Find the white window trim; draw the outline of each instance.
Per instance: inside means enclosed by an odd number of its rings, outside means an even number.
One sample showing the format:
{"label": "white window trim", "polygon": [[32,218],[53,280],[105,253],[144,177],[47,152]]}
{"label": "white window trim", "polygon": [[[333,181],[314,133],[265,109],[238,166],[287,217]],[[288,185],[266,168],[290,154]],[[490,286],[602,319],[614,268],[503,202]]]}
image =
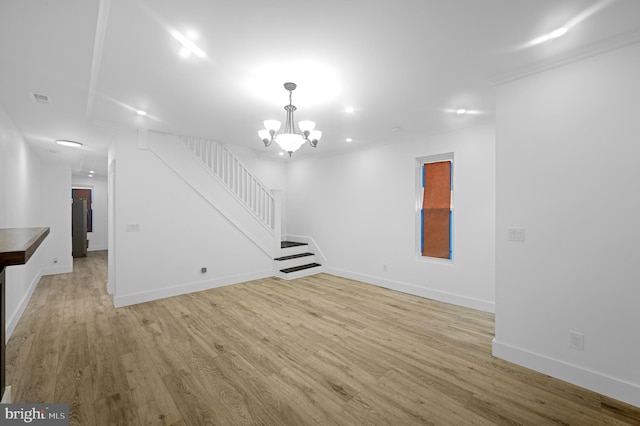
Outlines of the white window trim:
{"label": "white window trim", "polygon": [[[454,183],[455,169],[454,152],[445,153],[419,157],[416,158],[415,165],[415,198],[416,202],[415,207],[415,252],[417,260],[435,263],[446,264],[452,264],[455,257],[454,251],[452,246],[452,254],[451,259],[444,259],[425,256],[422,256],[421,245],[421,236],[422,228],[421,213],[423,201],[422,172],[422,168],[423,164],[445,161],[452,161],[452,173],[451,178]],[[455,229],[454,215],[452,215],[451,232],[451,240],[454,241]],[[455,193],[452,182],[452,188],[453,193],[451,202],[453,211]]]}

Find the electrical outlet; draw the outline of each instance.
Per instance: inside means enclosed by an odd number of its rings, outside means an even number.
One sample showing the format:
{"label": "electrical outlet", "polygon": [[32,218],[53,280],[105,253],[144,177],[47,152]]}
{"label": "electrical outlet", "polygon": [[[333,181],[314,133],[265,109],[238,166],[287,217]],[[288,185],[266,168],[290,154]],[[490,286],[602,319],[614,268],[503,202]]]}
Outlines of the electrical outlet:
{"label": "electrical outlet", "polygon": [[580,333],[573,331],[569,331],[569,340],[570,348],[582,351],[584,350],[584,335]]}
{"label": "electrical outlet", "polygon": [[57,264],[58,262],[58,258],[53,258],[52,260],[53,264]]}
{"label": "electrical outlet", "polygon": [[201,270],[201,272],[202,274],[207,273],[207,269],[206,267],[202,267]]}

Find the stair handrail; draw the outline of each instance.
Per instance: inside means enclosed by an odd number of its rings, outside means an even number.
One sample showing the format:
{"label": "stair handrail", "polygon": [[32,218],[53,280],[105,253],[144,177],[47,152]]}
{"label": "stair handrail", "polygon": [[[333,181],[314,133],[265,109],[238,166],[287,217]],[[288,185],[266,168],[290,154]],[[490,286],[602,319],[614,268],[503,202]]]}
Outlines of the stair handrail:
{"label": "stair handrail", "polygon": [[197,137],[180,135],[180,140],[184,143],[195,158],[243,205],[266,227],[274,233],[277,229],[276,200],[273,192],[269,189],[254,175],[248,169],[225,145],[216,141]]}

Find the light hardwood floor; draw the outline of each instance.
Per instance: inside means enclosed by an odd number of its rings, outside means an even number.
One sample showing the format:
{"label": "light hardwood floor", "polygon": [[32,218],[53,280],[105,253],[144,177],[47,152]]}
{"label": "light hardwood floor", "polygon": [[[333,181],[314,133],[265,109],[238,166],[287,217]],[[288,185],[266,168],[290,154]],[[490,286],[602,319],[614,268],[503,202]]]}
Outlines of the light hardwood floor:
{"label": "light hardwood floor", "polygon": [[575,425],[640,424],[639,409],[492,357],[493,315],[404,294],[324,274],[292,281],[265,279],[114,310],[111,298],[105,292],[106,252],[92,252],[88,258],[74,261],[74,273],[42,278],[7,347],[8,383],[12,385],[15,402],[70,403],[71,424],[172,425],[430,425],[554,424]]}

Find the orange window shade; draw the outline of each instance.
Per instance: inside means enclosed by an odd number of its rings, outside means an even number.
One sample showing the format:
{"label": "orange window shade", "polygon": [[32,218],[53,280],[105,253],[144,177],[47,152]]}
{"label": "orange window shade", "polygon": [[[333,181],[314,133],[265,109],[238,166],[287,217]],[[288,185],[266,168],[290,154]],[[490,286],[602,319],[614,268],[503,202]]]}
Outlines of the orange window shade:
{"label": "orange window shade", "polygon": [[448,160],[444,162],[429,163],[424,165],[423,224],[423,246],[422,255],[425,256],[450,259],[450,233],[451,177],[451,164]]}
{"label": "orange window shade", "polygon": [[445,162],[429,163],[424,165],[424,186],[423,209],[431,209],[440,208],[449,210],[450,206],[451,190],[451,163],[447,161]]}

